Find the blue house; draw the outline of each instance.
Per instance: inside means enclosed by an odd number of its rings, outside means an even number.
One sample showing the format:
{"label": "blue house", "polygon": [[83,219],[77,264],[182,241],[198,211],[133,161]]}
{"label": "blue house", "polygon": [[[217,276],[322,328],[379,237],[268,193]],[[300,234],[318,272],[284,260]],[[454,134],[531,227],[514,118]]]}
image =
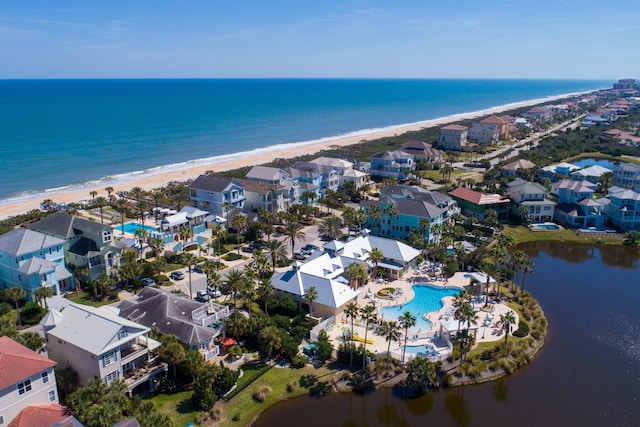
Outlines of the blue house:
{"label": "blue house", "polygon": [[602,215],[602,205],[597,201],[593,199],[596,185],[588,181],[579,181],[566,179],[553,184],[552,188],[552,192],[558,199],[558,203],[555,207],[553,215],[554,220],[561,224],[571,228],[576,228],[603,227],[606,218]]}
{"label": "blue house", "polygon": [[64,248],[65,240],[25,228],[19,228],[0,236],[0,287],[4,289],[15,287],[19,287],[25,290],[28,299],[36,302],[35,291],[41,287],[50,287],[55,295],[74,289],[73,274],[64,266],[65,252]]}
{"label": "blue house", "polygon": [[[417,230],[425,236],[425,241],[428,243],[435,241],[439,236],[431,232],[433,226],[444,222],[446,210],[422,200],[403,198],[397,198],[385,197],[377,201],[366,201],[362,204],[367,214],[367,220],[366,227],[370,229],[372,235],[377,236],[391,238],[407,239],[413,230]],[[369,207],[373,205],[378,206],[382,214],[380,218],[375,221],[369,214]],[[426,220],[430,223],[428,227],[421,227],[420,220]],[[392,206],[396,209],[397,213],[392,216]]]}
{"label": "blue house", "polygon": [[640,193],[628,189],[617,187],[611,187],[608,191],[608,196],[599,200],[603,205],[603,213],[607,218],[607,222],[611,225],[623,231],[640,230]]}
{"label": "blue house", "polygon": [[374,154],[371,159],[370,175],[373,177],[376,176],[382,178],[395,178],[400,181],[406,180],[410,174],[410,171],[414,169],[414,156],[401,151],[388,151]]}
{"label": "blue house", "polygon": [[204,210],[214,215],[225,217],[228,211],[237,208],[243,209],[246,197],[242,184],[231,178],[209,176],[207,175],[200,175],[190,186],[190,198],[191,206]]}

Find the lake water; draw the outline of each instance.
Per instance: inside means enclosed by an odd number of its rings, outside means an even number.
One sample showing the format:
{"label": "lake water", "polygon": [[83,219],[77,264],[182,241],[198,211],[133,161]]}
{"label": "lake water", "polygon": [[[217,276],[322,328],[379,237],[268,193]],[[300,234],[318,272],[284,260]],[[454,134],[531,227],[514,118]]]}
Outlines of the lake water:
{"label": "lake water", "polygon": [[608,169],[613,170],[614,166],[615,166],[616,162],[606,159],[586,158],[577,161],[569,162],[582,168],[589,167],[589,166],[598,165],[604,167]]}
{"label": "lake water", "polygon": [[401,398],[398,390],[380,390],[363,396],[353,394],[303,398],[281,403],[266,411],[254,425],[258,427],[293,426],[315,427],[338,426],[424,426],[637,426],[640,421],[640,279],[639,252],[635,249],[624,247],[597,247],[549,242],[540,242],[521,247],[529,254],[536,265],[534,274],[527,278],[527,287],[540,302],[549,320],[548,341],[530,365],[510,377],[485,384],[439,390],[416,398]]}

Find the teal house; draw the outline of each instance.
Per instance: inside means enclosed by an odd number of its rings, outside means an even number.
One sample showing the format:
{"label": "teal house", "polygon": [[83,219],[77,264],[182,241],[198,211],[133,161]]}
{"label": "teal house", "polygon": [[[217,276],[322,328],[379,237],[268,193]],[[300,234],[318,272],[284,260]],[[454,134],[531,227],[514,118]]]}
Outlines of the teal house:
{"label": "teal house", "polygon": [[41,287],[50,287],[55,295],[74,289],[73,274],[65,267],[65,240],[42,233],[24,228],[19,228],[0,236],[0,288],[5,289],[19,287],[25,290],[27,299],[36,302],[35,291]]}

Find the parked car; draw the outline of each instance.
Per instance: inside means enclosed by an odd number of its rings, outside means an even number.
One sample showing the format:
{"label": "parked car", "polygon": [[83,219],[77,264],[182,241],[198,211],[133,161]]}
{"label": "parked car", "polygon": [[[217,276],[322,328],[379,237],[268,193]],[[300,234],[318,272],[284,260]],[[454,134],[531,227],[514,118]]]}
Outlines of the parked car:
{"label": "parked car", "polygon": [[303,254],[299,252],[295,252],[297,253],[294,253],[293,257],[295,260],[299,260],[303,261],[306,260],[307,257]]}
{"label": "parked car", "polygon": [[144,278],[142,278],[141,281],[144,287],[145,286],[155,286],[156,284],[154,280],[150,278],[146,277]]}
{"label": "parked car", "polygon": [[206,290],[198,290],[196,294],[196,300],[203,302],[208,302],[210,298],[210,297]]}
{"label": "parked car", "polygon": [[351,202],[356,203],[361,203],[361,197],[357,196],[354,196],[351,198]]}
{"label": "parked car", "polygon": [[193,266],[192,271],[198,273],[202,273],[203,271],[203,266],[200,264],[195,264],[197,265]]}
{"label": "parked car", "polygon": [[222,292],[218,289],[217,289],[210,287],[208,288],[207,289],[208,295],[212,298],[216,298],[222,296]]}
{"label": "parked car", "polygon": [[180,271],[175,271],[171,272],[169,277],[174,280],[183,280],[185,277],[184,273]]}
{"label": "parked car", "polygon": [[302,251],[310,253],[314,250],[319,250],[319,248],[317,245],[311,244],[307,244],[300,250]]}
{"label": "parked car", "polygon": [[242,252],[249,253],[253,253],[254,249],[251,245],[249,246],[243,246],[241,249]]}

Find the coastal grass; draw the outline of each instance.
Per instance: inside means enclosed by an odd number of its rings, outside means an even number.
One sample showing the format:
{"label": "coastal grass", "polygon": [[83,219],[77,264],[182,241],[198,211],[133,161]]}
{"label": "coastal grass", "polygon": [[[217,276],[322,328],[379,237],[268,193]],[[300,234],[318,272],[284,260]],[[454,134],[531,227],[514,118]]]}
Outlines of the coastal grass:
{"label": "coastal grass", "polygon": [[115,302],[119,301],[119,299],[113,299],[106,297],[102,299],[98,300],[94,299],[90,293],[86,292],[81,292],[77,294],[67,294],[66,298],[75,303],[80,304],[96,307],[112,304]]}
{"label": "coastal grass", "polygon": [[553,241],[562,242],[571,242],[587,244],[603,244],[618,245],[622,244],[623,236],[619,234],[591,233],[578,233],[574,230],[570,229],[556,230],[548,230],[530,231],[527,227],[520,225],[506,225],[504,231],[513,236],[516,240],[517,244],[531,242]]}
{"label": "coastal grass", "polygon": [[197,425],[196,418],[200,412],[194,408],[191,402],[191,398],[193,393],[191,390],[188,390],[172,394],[159,394],[149,399],[149,400],[153,402],[157,411],[167,414],[173,422],[174,426],[185,426],[190,423]]}
{"label": "coastal grass", "polygon": [[[246,426],[265,409],[278,402],[292,398],[309,394],[315,385],[322,382],[329,382],[335,373],[335,369],[330,366],[325,366],[317,368],[308,365],[301,369],[279,368],[271,368],[227,402],[224,407],[228,417],[220,425],[221,427],[240,426]],[[265,387],[270,387],[271,391],[265,398],[263,402],[257,402],[253,394]],[[289,383],[296,383],[298,387],[290,387]]]}
{"label": "coastal grass", "polygon": [[598,152],[589,152],[585,153],[581,153],[577,155],[569,157],[563,160],[565,162],[569,162],[578,161],[584,159],[591,158],[604,160],[608,160],[614,162],[625,162],[629,163],[640,164],[640,159],[634,157],[624,156],[616,156],[605,154]]}

